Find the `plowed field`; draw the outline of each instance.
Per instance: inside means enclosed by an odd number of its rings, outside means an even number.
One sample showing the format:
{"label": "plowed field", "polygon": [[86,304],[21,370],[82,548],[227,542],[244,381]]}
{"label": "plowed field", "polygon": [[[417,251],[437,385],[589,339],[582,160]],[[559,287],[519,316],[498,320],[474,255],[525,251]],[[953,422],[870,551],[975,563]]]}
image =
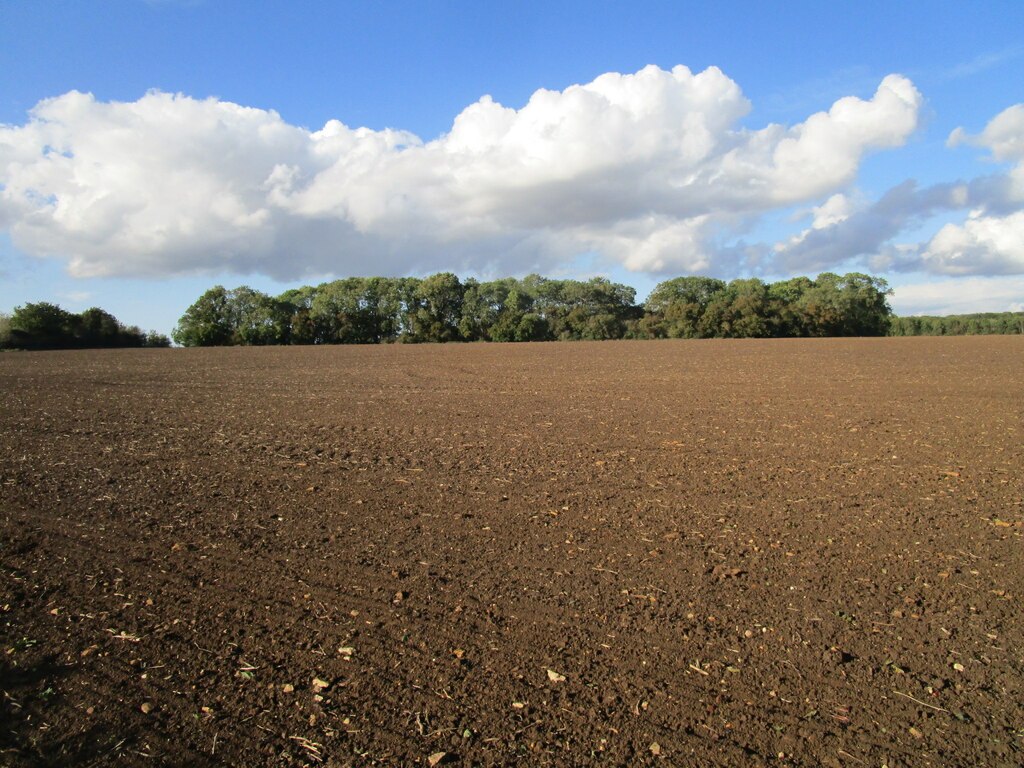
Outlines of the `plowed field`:
{"label": "plowed field", "polygon": [[14,353],[0,357],[0,766],[415,766],[1017,766],[1024,762],[1024,337],[646,342]]}

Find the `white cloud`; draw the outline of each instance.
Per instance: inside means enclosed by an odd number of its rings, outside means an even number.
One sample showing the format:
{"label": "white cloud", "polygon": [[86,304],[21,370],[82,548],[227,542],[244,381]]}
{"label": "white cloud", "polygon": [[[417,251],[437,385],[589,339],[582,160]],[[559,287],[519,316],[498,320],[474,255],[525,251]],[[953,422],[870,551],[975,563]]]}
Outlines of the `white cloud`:
{"label": "white cloud", "polygon": [[[876,202],[851,204],[843,194],[834,196],[814,210],[814,221],[808,229],[775,245],[773,262],[784,270],[803,271],[824,268],[851,260],[860,260],[874,270],[922,271],[937,274],[964,276],[973,275],[1024,274],[1024,105],[1016,105],[1003,111],[990,121],[983,132],[975,136],[957,128],[946,143],[951,147],[964,143],[988,149],[994,161],[1014,163],[1009,171],[962,182],[939,184],[920,190],[912,179],[897,185]],[[925,243],[895,244],[891,242],[904,230],[922,223],[936,214],[965,210],[964,221],[946,223]]]}
{"label": "white cloud", "polygon": [[865,149],[900,146],[917,126],[918,112],[922,99],[910,81],[898,75],[890,75],[883,80],[872,100],[867,103],[855,97],[846,97],[836,102],[828,113],[817,113],[792,131],[775,149],[776,181],[781,182],[775,197],[784,202],[815,198],[835,189],[838,183],[852,180]]}
{"label": "white cloud", "polygon": [[942,315],[981,312],[1024,311],[1024,276],[1007,277],[971,277],[911,284],[894,287],[890,302],[897,315],[906,316],[921,314]]}
{"label": "white cloud", "polygon": [[981,134],[972,136],[959,127],[950,135],[947,145],[966,143],[988,149],[995,161],[1015,163],[1001,184],[992,184],[963,224],[945,224],[920,251],[920,264],[928,271],[950,275],[995,274],[1024,274],[1024,104],[1017,104],[1005,110],[991,120]]}
{"label": "white cloud", "polygon": [[962,141],[989,149],[996,161],[1019,162],[1024,160],[1024,104],[1018,104],[1008,108],[992,119],[981,134],[977,136],[971,136],[961,128],[955,129],[949,140],[954,143]]}
{"label": "white cloud", "polygon": [[[889,241],[910,225],[920,222],[938,212],[963,207],[972,195],[971,186],[963,184],[941,184],[920,190],[912,180],[897,185],[872,204],[837,194],[820,206],[812,209],[814,216],[811,226],[788,240],[775,244],[773,262],[787,271],[804,272],[827,268],[852,260],[859,259],[871,263],[873,269],[881,270],[917,268],[920,259],[916,248],[902,248],[888,245]],[[974,192],[975,197],[982,193]]]}
{"label": "white cloud", "polygon": [[[910,81],[897,75],[886,76],[870,100],[848,97],[793,127],[771,124],[757,131],[737,127],[750,108],[738,85],[714,67],[695,74],[681,65],[668,72],[652,66],[633,74],[608,74],[562,91],[538,90],[522,109],[510,109],[485,96],[456,117],[450,132],[428,143],[405,131],[354,129],[332,120],[317,132],[287,124],[274,112],[152,91],[133,103],[104,103],[76,91],[39,103],[24,126],[0,126],[0,227],[9,229],[17,246],[30,254],[63,257],[75,276],[156,276],[211,271],[261,272],[285,280],[316,273],[395,273],[444,268],[513,272],[551,267],[589,251],[633,271],[720,271],[721,266],[762,253],[716,248],[713,242],[758,215],[787,205],[813,203],[850,185],[866,152],[901,145],[916,127],[922,99]],[[821,205],[822,222],[838,222],[835,201]]]}
{"label": "white cloud", "polygon": [[921,260],[928,271],[953,275],[986,274],[1024,274],[1024,210],[1009,215],[996,217],[982,215],[981,211],[974,211],[962,225],[945,224],[923,249]]}
{"label": "white cloud", "polygon": [[820,229],[837,224],[849,218],[855,207],[854,202],[844,194],[838,193],[829,198],[824,204],[812,208],[813,218],[811,229]]}
{"label": "white cloud", "polygon": [[836,193],[819,206],[813,206],[808,210],[801,211],[793,216],[794,220],[804,219],[809,215],[812,219],[810,227],[797,234],[790,237],[787,241],[777,243],[773,249],[778,253],[796,250],[816,231],[834,228],[846,221],[855,213],[859,212],[863,207],[859,202],[855,201],[843,193]]}
{"label": "white cloud", "polygon": [[956,128],[949,137],[946,145],[954,147],[962,142],[988,149],[995,161],[1015,163],[1008,175],[1011,185],[1008,191],[1013,200],[1019,203],[1024,203],[1024,104],[1017,104],[1008,108],[991,120],[981,134],[975,136],[967,133],[963,128]]}

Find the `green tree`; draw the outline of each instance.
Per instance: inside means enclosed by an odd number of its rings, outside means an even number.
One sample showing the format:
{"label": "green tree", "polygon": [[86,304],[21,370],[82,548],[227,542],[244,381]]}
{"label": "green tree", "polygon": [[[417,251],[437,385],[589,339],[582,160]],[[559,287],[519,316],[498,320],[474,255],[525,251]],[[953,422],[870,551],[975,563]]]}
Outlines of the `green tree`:
{"label": "green tree", "polygon": [[581,340],[596,341],[610,340],[622,338],[625,328],[625,323],[620,317],[610,313],[600,313],[589,316],[581,327]]}
{"label": "green tree", "polygon": [[419,293],[420,278],[412,277],[393,278],[393,288],[399,307],[397,341],[414,343],[422,340],[417,335],[417,327],[418,323],[417,314],[422,305],[422,300]]}
{"label": "green tree", "polygon": [[556,293],[558,302],[553,312],[552,333],[562,340],[568,340],[622,338],[627,320],[639,318],[639,313],[634,305],[635,289],[621,284],[613,283],[604,277],[595,277],[585,282],[572,280],[561,281]]}
{"label": "green tree", "polygon": [[515,341],[522,342],[530,342],[547,340],[549,335],[549,330],[547,322],[544,317],[536,313],[530,312],[522,315],[516,328],[515,337]]}
{"label": "green tree", "polygon": [[32,349],[52,349],[77,345],[76,332],[80,318],[56,305],[46,302],[37,302],[15,307],[9,322],[10,332],[14,345]]}
{"label": "green tree", "polygon": [[822,273],[799,299],[796,306],[807,335],[816,336],[878,336],[887,334],[892,313],[887,300],[890,291],[885,280],[858,273],[850,273],[841,277],[833,273]]}
{"label": "green tree", "polygon": [[627,323],[627,327],[623,338],[642,340],[662,339],[667,338],[667,332],[664,320],[660,314],[646,313],[641,318]]}
{"label": "green tree", "polygon": [[769,302],[767,286],[758,278],[733,280],[723,289],[714,294],[698,325],[699,334],[703,337],[732,338],[758,338],[770,336],[772,331],[768,315]]}
{"label": "green tree", "polygon": [[472,340],[516,341],[519,325],[530,304],[528,294],[520,290],[519,281],[513,278],[505,278],[499,280],[480,283],[467,281],[462,306],[462,314],[459,324],[463,339]]}
{"label": "green tree", "polygon": [[193,304],[189,307],[179,321],[171,336],[176,343],[182,346],[225,346],[234,343],[234,330],[228,293],[222,286],[218,285],[207,291]]}
{"label": "green tree", "polygon": [[[112,347],[121,346],[123,341],[127,341],[129,335],[113,315],[97,307],[93,307],[81,313],[77,325],[77,334],[81,345],[89,347]],[[133,339],[141,345],[141,339]]]}
{"label": "green tree", "polygon": [[280,344],[288,341],[290,319],[286,305],[259,291],[246,286],[241,286],[226,293],[226,307],[229,325],[232,329],[231,343],[240,345],[257,346]]}
{"label": "green tree", "polygon": [[402,317],[403,313],[402,296],[398,282],[392,278],[373,277],[365,279],[361,303],[366,320],[364,333],[367,340],[377,342],[392,341],[398,338],[402,331],[403,323]]}
{"label": "green tree", "polygon": [[315,343],[315,328],[311,315],[312,305],[319,289],[311,286],[304,286],[297,289],[290,289],[284,292],[276,299],[283,313],[287,315],[287,343],[297,345],[306,345]]}
{"label": "green tree", "polygon": [[1024,313],[1006,312],[1002,313],[978,313],[961,315],[894,317],[890,321],[889,335],[898,336],[980,334],[984,335],[995,334],[1024,334]]}
{"label": "green tree", "polygon": [[535,324],[531,321],[526,321],[527,325],[524,325],[524,320],[532,308],[532,297],[517,280],[510,278],[493,283],[492,306],[496,317],[490,327],[489,334],[491,340],[499,342],[522,341],[528,324],[531,329],[540,328],[539,324]]}
{"label": "green tree", "polygon": [[413,321],[412,334],[417,341],[434,342],[446,342],[460,340],[459,326],[463,315],[463,299],[464,289],[458,277],[451,272],[434,274],[420,281],[416,291],[417,307],[412,315]]}
{"label": "green tree", "polygon": [[45,302],[16,307],[11,317],[6,318],[0,331],[0,347],[32,349],[55,349],[121,347],[140,347],[147,344],[147,335],[137,327],[125,327],[114,316],[102,309],[94,307],[77,314],[66,311],[56,305]]}
{"label": "green tree", "polygon": [[460,336],[467,341],[477,341],[487,338],[484,322],[484,302],[480,295],[480,282],[470,277],[464,283],[462,311],[458,324]]}
{"label": "green tree", "polygon": [[655,317],[644,325],[659,338],[699,338],[702,334],[701,327],[702,318],[715,297],[727,287],[725,282],[714,278],[690,276],[675,278],[658,284],[645,303],[647,313]]}
{"label": "green tree", "polygon": [[166,348],[171,346],[171,339],[167,336],[151,330],[145,336],[144,347],[153,348]]}
{"label": "green tree", "polygon": [[884,279],[860,273],[847,273],[839,282],[840,296],[839,306],[842,319],[842,336],[881,336],[887,334],[892,311],[886,298],[892,293]]}
{"label": "green tree", "polygon": [[319,285],[309,311],[314,331],[314,342],[318,344],[350,344],[363,342],[361,331],[362,322],[360,302],[363,286],[363,278],[348,278]]}
{"label": "green tree", "polygon": [[814,286],[814,282],[805,276],[801,276],[770,284],[768,288],[769,313],[774,330],[773,335],[781,337],[800,337],[809,335],[808,330],[805,326],[804,316],[799,307],[804,295]]}
{"label": "green tree", "polygon": [[526,301],[520,301],[522,312],[536,314],[545,321],[545,331],[544,340],[556,339],[568,334],[568,329],[565,319],[572,306],[567,302],[565,294],[568,281],[549,279],[536,274],[529,274],[520,283],[520,290]]}

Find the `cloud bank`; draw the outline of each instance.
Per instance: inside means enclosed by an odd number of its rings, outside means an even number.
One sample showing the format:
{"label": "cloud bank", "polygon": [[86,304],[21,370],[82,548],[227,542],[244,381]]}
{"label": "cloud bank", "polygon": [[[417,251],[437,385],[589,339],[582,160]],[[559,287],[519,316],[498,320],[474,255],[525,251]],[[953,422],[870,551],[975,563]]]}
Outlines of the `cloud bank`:
{"label": "cloud bank", "polygon": [[[976,137],[958,131],[950,140],[987,148],[995,159],[1018,164],[1009,176],[924,190],[902,184],[874,204],[857,205],[845,194],[869,152],[901,146],[917,128],[923,99],[910,80],[896,74],[883,79],[871,99],[847,97],[794,126],[741,127],[751,107],[737,84],[715,67],[696,74],[681,65],[667,71],[651,66],[632,74],[611,73],[561,91],[540,90],[518,111],[484,97],[458,114],[449,132],[428,143],[408,131],[351,128],[334,119],[316,131],[288,124],[275,112],[153,91],[132,103],[100,102],[87,93],[71,92],[39,103],[22,126],[0,126],[0,225],[27,254],[64,258],[74,276],[167,276],[212,271],[259,272],[285,281],[315,274],[397,274],[438,269],[509,273],[548,271],[588,252],[635,272],[720,274],[752,269],[782,271],[826,267],[857,256],[892,265],[952,274],[1024,271],[1020,202],[1024,197],[1024,107],[1010,108]],[[809,230],[776,246],[735,244],[735,237],[765,213],[796,205],[813,205],[814,222]],[[902,249],[888,244],[907,224],[938,210],[974,206],[963,225],[948,225],[923,246]]]}
{"label": "cloud bank", "polygon": [[905,285],[895,288],[890,302],[898,315],[911,315],[930,314],[937,315],[960,314],[1000,311],[1024,312],[1024,276],[1000,277],[971,277]]}
{"label": "cloud bank", "polygon": [[[996,116],[980,135],[973,136],[957,128],[946,143],[951,147],[966,143],[989,150],[994,161],[1014,164],[1008,174],[979,177],[969,182],[955,182],[919,189],[913,180],[901,183],[872,204],[858,204],[839,193],[820,208],[813,208],[814,220],[810,228],[773,248],[775,259],[782,267],[815,268],[860,257],[876,270],[922,271],[943,276],[1024,274],[1024,105],[1014,105]],[[927,243],[895,245],[890,241],[902,231],[942,212],[968,210],[963,224],[946,223]]]}

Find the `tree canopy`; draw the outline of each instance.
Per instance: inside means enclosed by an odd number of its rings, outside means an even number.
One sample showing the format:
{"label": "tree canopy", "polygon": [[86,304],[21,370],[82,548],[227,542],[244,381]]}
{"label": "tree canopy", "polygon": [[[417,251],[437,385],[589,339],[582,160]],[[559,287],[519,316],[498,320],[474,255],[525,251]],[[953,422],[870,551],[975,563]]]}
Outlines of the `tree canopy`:
{"label": "tree canopy", "polygon": [[598,277],[588,281],[552,280],[535,275],[482,282],[471,279],[464,282],[448,271],[423,278],[353,277],[287,291],[274,298],[244,286],[230,290],[218,285],[210,289],[186,310],[172,336],[183,346],[282,344],[326,344],[399,342],[498,341],[528,341],[621,338],[642,311],[634,305],[635,289]]}
{"label": "tree canopy", "polygon": [[152,331],[145,333],[135,326],[128,327],[122,324],[110,313],[95,307],[78,314],[68,312],[57,305],[45,302],[38,302],[16,307],[10,316],[0,318],[0,348],[33,349],[101,348],[124,347],[170,347],[170,341],[167,337]]}
{"label": "tree canopy", "polygon": [[890,328],[890,335],[899,336],[930,336],[1024,334],[1024,312],[1003,312],[1001,313],[981,313],[941,316],[915,316],[894,318]]}
{"label": "tree canopy", "polygon": [[635,304],[635,289],[598,276],[587,281],[553,279],[535,275],[482,282],[446,272],[423,278],[352,277],[290,290],[274,298],[246,286],[228,290],[218,285],[203,294],[182,316],[173,335],[176,342],[186,346],[286,344],[360,344],[390,342],[504,341],[508,342],[572,340],[880,335],[887,333],[892,314],[886,298],[889,292],[884,280],[855,272],[841,277],[827,272],[812,280],[803,276],[771,285],[756,278],[726,282],[714,278],[694,276],[673,278],[658,285],[643,305]]}

